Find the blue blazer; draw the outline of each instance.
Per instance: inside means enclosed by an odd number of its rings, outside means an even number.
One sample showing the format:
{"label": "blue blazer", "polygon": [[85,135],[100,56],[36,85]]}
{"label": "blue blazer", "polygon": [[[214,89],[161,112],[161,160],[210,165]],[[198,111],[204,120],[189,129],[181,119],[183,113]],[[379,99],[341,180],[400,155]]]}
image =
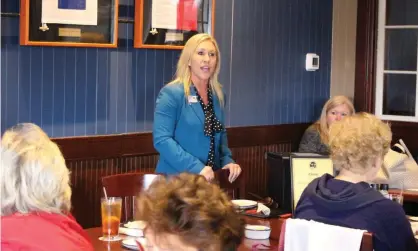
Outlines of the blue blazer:
{"label": "blue blazer", "polygon": [[[186,172],[198,174],[206,166],[210,144],[210,137],[204,135],[204,121],[205,119],[203,110],[197,99],[191,100],[197,102],[189,102],[189,98],[185,96],[184,88],[183,84],[177,83],[165,85],[161,90],[157,98],[154,116],[153,135],[153,141],[155,149],[159,152],[160,156],[156,171],[157,173],[172,174],[178,174],[182,172]],[[228,147],[226,129],[215,135],[215,163],[214,170],[221,168],[227,164],[233,162],[231,151]],[[213,95],[213,103],[216,116],[221,123],[224,124],[224,113],[222,108],[216,95]],[[190,96],[197,96],[194,89],[191,85],[190,92]]]}

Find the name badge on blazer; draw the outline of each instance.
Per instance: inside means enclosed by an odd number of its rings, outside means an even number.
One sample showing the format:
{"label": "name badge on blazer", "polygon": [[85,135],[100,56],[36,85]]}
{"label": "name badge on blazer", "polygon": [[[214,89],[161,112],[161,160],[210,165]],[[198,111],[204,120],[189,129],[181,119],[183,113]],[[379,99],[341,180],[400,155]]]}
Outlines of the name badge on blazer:
{"label": "name badge on blazer", "polygon": [[198,96],[188,96],[188,100],[189,104],[192,103],[197,103],[198,102],[197,97]]}

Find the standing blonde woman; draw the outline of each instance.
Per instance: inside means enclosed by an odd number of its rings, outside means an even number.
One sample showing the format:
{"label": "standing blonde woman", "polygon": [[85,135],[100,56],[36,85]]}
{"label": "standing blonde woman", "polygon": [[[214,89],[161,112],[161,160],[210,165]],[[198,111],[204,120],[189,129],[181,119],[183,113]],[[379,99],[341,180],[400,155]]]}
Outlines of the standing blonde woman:
{"label": "standing blonde woman", "polygon": [[187,41],[178,62],[176,76],[174,80],[162,88],[157,98],[154,117],[153,136],[154,146],[161,156],[155,172],[173,175],[185,172],[203,175],[209,181],[214,178],[214,171],[221,168],[230,170],[229,182],[233,182],[241,173],[241,167],[233,162],[231,151],[228,147],[226,131],[224,124],[224,107],[225,99],[221,84],[217,81],[220,68],[220,53],[215,39],[209,35],[204,33],[195,35]]}
{"label": "standing blonde woman", "polygon": [[330,125],[334,122],[340,120],[346,116],[352,115],[356,112],[352,103],[347,97],[343,96],[335,96],[326,102],[322,110],[321,115],[319,120],[308,128],[305,132],[300,143],[299,148],[299,152],[307,152],[312,153],[327,154],[329,153],[328,140],[328,133]]}
{"label": "standing blonde woman", "polygon": [[69,183],[69,172],[66,166],[65,161],[59,149],[38,126],[28,123],[16,125],[4,133],[1,140],[1,178],[0,182],[1,196],[1,250],[93,250],[91,243],[83,229],[70,214],[71,206],[71,189]]}

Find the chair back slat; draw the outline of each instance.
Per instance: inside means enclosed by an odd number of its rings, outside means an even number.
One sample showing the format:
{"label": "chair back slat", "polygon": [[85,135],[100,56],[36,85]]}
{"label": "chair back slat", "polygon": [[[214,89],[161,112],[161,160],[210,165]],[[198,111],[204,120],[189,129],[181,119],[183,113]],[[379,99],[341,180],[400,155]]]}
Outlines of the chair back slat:
{"label": "chair back slat", "polygon": [[158,175],[153,173],[145,172],[139,172],[137,173],[129,173],[121,174],[106,176],[102,178],[102,183],[106,190],[108,196],[113,197],[136,196],[142,189],[147,188]]}
{"label": "chair back slat", "polygon": [[124,196],[126,197],[122,197],[122,210],[121,221],[123,222],[127,222],[133,220],[135,215],[136,200],[137,196]]}
{"label": "chair back slat", "polygon": [[215,182],[233,199],[244,199],[246,195],[245,192],[245,178],[244,173],[243,171],[240,175],[234,182],[230,183],[228,179],[229,177],[229,170],[227,169],[220,169],[215,172]]}
{"label": "chair back slat", "polygon": [[367,232],[363,234],[363,238],[361,244],[360,251],[373,251],[373,237],[372,233],[368,232]]}

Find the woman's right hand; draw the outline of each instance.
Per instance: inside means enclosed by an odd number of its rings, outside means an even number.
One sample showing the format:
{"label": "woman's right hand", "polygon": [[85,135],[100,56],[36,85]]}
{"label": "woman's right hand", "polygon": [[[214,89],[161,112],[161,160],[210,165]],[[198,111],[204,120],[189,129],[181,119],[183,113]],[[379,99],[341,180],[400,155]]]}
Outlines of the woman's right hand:
{"label": "woman's right hand", "polygon": [[201,171],[199,174],[204,176],[205,177],[207,181],[211,182],[214,178],[214,173],[212,167],[208,166],[205,166]]}

